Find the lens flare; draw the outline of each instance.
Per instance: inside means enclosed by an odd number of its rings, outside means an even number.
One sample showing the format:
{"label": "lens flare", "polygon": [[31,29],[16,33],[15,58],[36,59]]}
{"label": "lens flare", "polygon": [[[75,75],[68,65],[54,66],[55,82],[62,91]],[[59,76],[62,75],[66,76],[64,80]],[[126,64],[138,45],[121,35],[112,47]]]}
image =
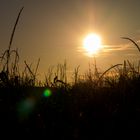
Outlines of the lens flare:
{"label": "lens flare", "polygon": [[34,106],[35,106],[35,102],[34,99],[30,98],[28,98],[22,101],[18,104],[18,111],[17,109],[19,119],[22,120],[23,120],[27,119],[33,110]]}
{"label": "lens flare", "polygon": [[43,94],[45,97],[48,97],[52,95],[52,93],[50,89],[46,89]]}

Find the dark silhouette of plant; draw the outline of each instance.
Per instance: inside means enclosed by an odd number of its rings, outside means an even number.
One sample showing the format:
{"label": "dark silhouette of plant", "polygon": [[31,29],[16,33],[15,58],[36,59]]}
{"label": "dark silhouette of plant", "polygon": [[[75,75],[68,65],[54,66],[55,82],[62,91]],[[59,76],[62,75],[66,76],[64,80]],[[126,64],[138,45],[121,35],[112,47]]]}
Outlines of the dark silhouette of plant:
{"label": "dark silhouette of plant", "polygon": [[[12,77],[17,77],[16,74],[18,70],[18,63],[19,59],[18,50],[12,50],[11,48],[12,44],[16,29],[17,25],[19,21],[19,19],[23,10],[24,7],[22,7],[19,12],[14,25],[10,38],[8,49],[6,50],[5,51],[2,55],[1,59],[1,63],[4,61],[6,61],[4,65],[3,64],[3,68],[0,74],[1,76],[0,75],[0,79],[5,85],[10,83],[9,82],[9,81],[12,75]],[[10,65],[9,62],[10,62],[11,56],[14,52],[15,56],[14,64],[13,62],[11,65],[11,67],[8,65]],[[11,70],[9,69],[11,68]]]}
{"label": "dark silhouette of plant", "polygon": [[140,53],[140,48],[136,42],[130,38],[126,37],[121,37],[122,39],[126,39],[132,42],[137,48]]}
{"label": "dark silhouette of plant", "polygon": [[16,29],[17,25],[19,21],[19,19],[23,10],[24,7],[22,7],[19,12],[15,23],[14,25],[10,39],[9,45],[7,51],[6,49],[6,53],[5,53],[7,57],[6,60],[7,58],[6,65],[6,71],[8,75],[9,73],[9,64],[10,56],[12,52],[15,52],[15,50],[11,50],[11,46],[12,46],[13,39]]}

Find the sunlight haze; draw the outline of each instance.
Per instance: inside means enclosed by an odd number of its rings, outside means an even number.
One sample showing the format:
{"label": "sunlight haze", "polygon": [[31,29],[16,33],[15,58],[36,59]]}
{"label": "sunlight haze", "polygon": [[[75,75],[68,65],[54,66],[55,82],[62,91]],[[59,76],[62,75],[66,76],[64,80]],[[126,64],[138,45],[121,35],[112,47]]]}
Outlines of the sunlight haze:
{"label": "sunlight haze", "polygon": [[[12,50],[18,48],[20,59],[20,64],[22,69],[25,66],[24,61],[25,60],[34,67],[36,65],[38,58],[40,58],[39,75],[44,75],[47,71],[49,66],[53,66],[59,63],[63,63],[65,59],[67,62],[68,68],[71,74],[75,67],[80,66],[80,71],[85,72],[88,68],[88,63],[93,60],[86,56],[81,48],[83,45],[83,38],[89,33],[97,33],[102,36],[102,41],[103,49],[101,49],[96,58],[98,67],[102,69],[107,69],[110,65],[118,63],[123,63],[123,60],[128,59],[134,61],[138,59],[139,55],[137,50],[132,43],[126,40],[121,39],[123,36],[132,38],[139,43],[140,37],[140,17],[139,15],[140,11],[139,4],[140,6],[140,1],[136,0],[126,0],[117,0],[118,1],[110,0],[45,0],[47,1],[41,0],[1,0],[0,3],[0,54],[2,54],[4,50],[6,50],[8,46],[12,29],[19,11],[22,6],[24,6],[24,8],[19,21],[14,38],[12,46]],[[92,49],[90,52],[94,54]]]}

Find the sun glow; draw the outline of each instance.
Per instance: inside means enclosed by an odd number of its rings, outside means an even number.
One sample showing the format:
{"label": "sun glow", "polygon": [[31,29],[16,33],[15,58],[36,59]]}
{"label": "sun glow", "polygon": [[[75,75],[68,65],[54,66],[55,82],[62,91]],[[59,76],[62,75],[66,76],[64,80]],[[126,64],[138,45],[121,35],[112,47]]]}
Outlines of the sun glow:
{"label": "sun glow", "polygon": [[101,37],[99,35],[95,34],[91,33],[93,34],[89,34],[84,38],[83,42],[83,46],[88,55],[88,56],[92,57],[93,55],[98,53],[98,51],[102,48],[101,41]]}

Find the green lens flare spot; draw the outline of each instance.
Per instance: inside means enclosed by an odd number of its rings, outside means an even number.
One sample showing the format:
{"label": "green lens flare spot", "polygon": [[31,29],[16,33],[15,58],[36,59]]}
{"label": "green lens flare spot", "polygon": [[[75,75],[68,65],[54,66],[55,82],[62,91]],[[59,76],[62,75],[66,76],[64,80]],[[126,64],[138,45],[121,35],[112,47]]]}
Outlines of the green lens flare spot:
{"label": "green lens flare spot", "polygon": [[44,91],[44,96],[47,97],[51,96],[52,93],[51,90],[47,89]]}
{"label": "green lens flare spot", "polygon": [[24,100],[19,103],[18,106],[17,110],[19,119],[22,120],[23,120],[27,119],[33,110],[35,103],[33,99],[28,98]]}

